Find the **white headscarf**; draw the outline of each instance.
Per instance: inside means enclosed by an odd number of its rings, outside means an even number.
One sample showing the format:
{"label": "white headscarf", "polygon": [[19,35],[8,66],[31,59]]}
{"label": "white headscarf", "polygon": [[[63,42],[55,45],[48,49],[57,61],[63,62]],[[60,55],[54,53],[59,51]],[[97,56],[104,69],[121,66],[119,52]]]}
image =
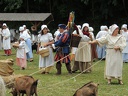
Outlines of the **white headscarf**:
{"label": "white headscarf", "polygon": [[123,24],[121,28],[123,28],[127,29],[127,24]]}
{"label": "white headscarf", "polygon": [[93,27],[89,27],[89,32],[93,32],[94,31]]}
{"label": "white headscarf", "polygon": [[24,27],[20,26],[19,29],[19,31],[23,31],[24,29]]}
{"label": "white headscarf", "polygon": [[112,35],[116,28],[117,28],[119,27],[115,24],[114,24],[110,27],[110,32],[108,33]]}
{"label": "white headscarf", "polygon": [[27,27],[25,26],[27,25],[23,25],[23,28]]}
{"label": "white headscarf", "polygon": [[105,26],[102,25],[100,28],[101,31],[106,31],[106,28],[108,31],[108,28],[105,24]]}
{"label": "white headscarf", "polygon": [[108,27],[106,25],[104,26],[107,31],[108,29]]}
{"label": "white headscarf", "polygon": [[4,22],[2,26],[6,26],[7,28],[7,24],[5,23]]}
{"label": "white headscarf", "polygon": [[47,25],[42,25],[41,28],[42,31],[44,28],[47,28]]}
{"label": "white headscarf", "polygon": [[104,27],[103,29],[103,26],[100,26],[100,30],[103,31]]}
{"label": "white headscarf", "polygon": [[86,27],[89,29],[89,24],[88,23],[84,23],[82,26],[82,32],[85,26]]}

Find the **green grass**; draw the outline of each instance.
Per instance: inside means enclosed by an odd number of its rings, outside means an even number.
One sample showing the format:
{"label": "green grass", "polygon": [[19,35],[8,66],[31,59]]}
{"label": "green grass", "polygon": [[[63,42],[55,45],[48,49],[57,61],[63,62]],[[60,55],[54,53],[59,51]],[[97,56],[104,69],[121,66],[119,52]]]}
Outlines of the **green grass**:
{"label": "green grass", "polygon": [[[63,63],[62,70],[62,75],[58,76],[55,75],[56,71],[56,69],[55,67],[52,69],[50,74],[40,74],[40,72],[38,72],[38,57],[39,57],[34,51],[34,61],[32,62],[27,62],[27,66],[28,66],[26,70],[20,70],[20,68],[14,63],[13,69],[15,74],[23,74],[28,75],[33,74],[33,76],[35,79],[39,79],[38,86],[38,96],[73,96],[73,95],[77,89],[84,85],[86,83],[90,81],[92,81],[96,83],[99,83],[98,92],[98,96],[128,96],[128,84],[127,79],[128,81],[128,74],[127,76],[128,70],[128,62],[127,64],[125,63],[123,67],[123,79],[124,85],[115,84],[117,83],[117,80],[113,80],[112,82],[116,83],[112,85],[107,85],[107,81],[104,78],[104,61],[99,62],[97,63],[98,60],[95,62],[92,63],[96,65],[93,67],[93,71],[90,73],[85,74],[77,75],[79,74],[79,72],[75,73],[71,74],[73,75],[68,75],[67,71],[64,64]],[[15,61],[16,56],[16,52],[13,48],[13,54],[15,55],[7,56],[1,56],[4,52],[2,49],[0,52],[0,57],[1,60],[9,58],[13,58]],[[8,92],[11,90],[7,89],[6,96],[13,96]],[[77,77],[73,78],[75,75]]]}

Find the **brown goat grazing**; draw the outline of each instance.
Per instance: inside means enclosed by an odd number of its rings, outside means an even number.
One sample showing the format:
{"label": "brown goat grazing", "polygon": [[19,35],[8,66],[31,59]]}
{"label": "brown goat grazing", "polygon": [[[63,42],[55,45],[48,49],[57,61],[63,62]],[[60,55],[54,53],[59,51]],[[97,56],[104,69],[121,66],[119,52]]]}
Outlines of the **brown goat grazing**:
{"label": "brown goat grazing", "polygon": [[39,96],[37,94],[37,86],[38,80],[33,80],[35,79],[31,76],[21,76],[23,77],[19,77],[15,79],[15,81],[14,88],[12,88],[12,92],[10,92],[14,95],[12,96],[20,96],[20,93],[22,93],[22,96],[24,96],[25,93],[27,96],[33,96],[35,93],[35,96]]}
{"label": "brown goat grazing", "polygon": [[90,82],[86,84],[77,90],[76,91],[74,95],[72,96],[98,96],[98,85],[100,85],[92,82]]}

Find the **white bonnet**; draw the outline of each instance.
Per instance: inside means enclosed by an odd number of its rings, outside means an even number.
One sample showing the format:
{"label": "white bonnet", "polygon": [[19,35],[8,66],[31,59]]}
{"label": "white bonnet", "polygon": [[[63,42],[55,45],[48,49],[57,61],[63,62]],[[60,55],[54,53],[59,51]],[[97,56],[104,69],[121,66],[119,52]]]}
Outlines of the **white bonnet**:
{"label": "white bonnet", "polygon": [[127,29],[127,24],[123,24],[121,28],[123,28]]}
{"label": "white bonnet", "polygon": [[89,27],[89,31],[92,32],[94,31],[93,27]]}
{"label": "white bonnet", "polygon": [[23,25],[23,28],[27,26],[25,25]]}
{"label": "white bonnet", "polygon": [[2,23],[4,24],[2,25],[7,27],[7,24],[6,23]]}
{"label": "white bonnet", "polygon": [[42,31],[44,28],[47,28],[47,25],[42,25],[41,28]]}
{"label": "white bonnet", "polygon": [[107,31],[108,29],[108,27],[106,25],[104,26]]}
{"label": "white bonnet", "polygon": [[107,29],[108,31],[108,27],[107,26],[103,26],[103,24],[100,28],[101,31],[105,31]]}
{"label": "white bonnet", "polygon": [[23,31],[24,29],[24,27],[20,26],[19,29],[19,31]]}
{"label": "white bonnet", "polygon": [[112,35],[115,29],[119,27],[115,24],[113,24],[110,29],[110,34]]}
{"label": "white bonnet", "polygon": [[88,23],[84,23],[82,26],[82,32],[84,28],[84,27],[88,27],[89,30],[89,24]]}

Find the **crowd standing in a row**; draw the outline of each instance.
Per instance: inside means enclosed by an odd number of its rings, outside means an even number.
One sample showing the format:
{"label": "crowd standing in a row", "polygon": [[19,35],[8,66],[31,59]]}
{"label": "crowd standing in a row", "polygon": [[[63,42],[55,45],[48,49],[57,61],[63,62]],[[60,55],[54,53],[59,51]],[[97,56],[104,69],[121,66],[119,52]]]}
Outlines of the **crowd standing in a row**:
{"label": "crowd standing in a row", "polygon": [[[56,65],[57,73],[55,74],[60,75],[62,70],[61,69],[62,63],[65,63],[65,65],[69,74],[71,74],[79,70],[82,73],[89,73],[92,71],[91,67],[93,62],[95,58],[103,59],[107,59],[106,60],[105,79],[106,77],[108,81],[108,84],[110,84],[112,78],[116,78],[119,80],[119,84],[123,84],[122,79],[122,74],[123,62],[128,62],[128,36],[127,25],[123,24],[120,31],[119,32],[119,27],[115,24],[111,25],[108,29],[108,27],[104,25],[99,28],[101,29],[97,34],[95,39],[95,37],[93,31],[95,30],[91,27],[90,27],[88,23],[84,23],[82,26],[78,25],[75,30],[72,34],[68,28],[65,24],[59,24],[57,30],[54,35],[55,37],[54,39],[47,26],[48,25],[43,25],[42,24],[40,33],[35,35],[35,34],[30,35],[31,32],[27,29],[26,30],[26,25],[19,27],[20,34],[19,39],[19,44],[17,50],[17,60],[16,58],[17,64],[22,68],[20,69],[24,69],[28,66],[26,60],[29,60],[31,63],[33,60],[32,45],[32,41],[37,44],[37,53],[44,48],[49,50],[49,55],[44,57],[43,58],[40,54],[39,57],[39,69],[43,70],[42,71],[42,74],[49,74],[50,71],[54,65],[54,61],[56,61]],[[10,32],[5,22],[2,27],[2,29],[0,29],[0,41],[2,37],[3,39],[0,43],[3,42],[3,48],[6,55],[11,55],[10,33]],[[82,37],[78,46],[79,47],[72,47],[72,50],[70,45],[71,39],[71,35],[78,36]],[[53,49],[56,50],[55,58],[53,55]],[[70,48],[73,57],[71,59],[69,54],[70,52]],[[71,60],[75,62],[71,65]],[[2,50],[1,46],[0,47]]]}

